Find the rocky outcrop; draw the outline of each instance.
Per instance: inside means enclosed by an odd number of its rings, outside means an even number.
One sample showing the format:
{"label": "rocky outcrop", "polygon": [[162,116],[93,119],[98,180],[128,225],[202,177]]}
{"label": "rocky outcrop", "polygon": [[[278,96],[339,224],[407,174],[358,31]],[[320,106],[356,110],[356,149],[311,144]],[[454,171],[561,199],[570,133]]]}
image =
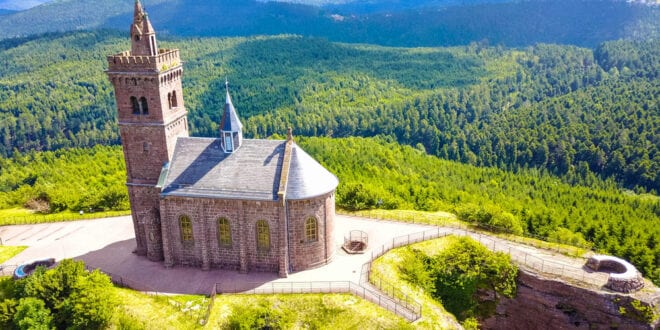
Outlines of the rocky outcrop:
{"label": "rocky outcrop", "polygon": [[635,295],[629,295],[612,292],[601,289],[588,289],[575,286],[557,279],[552,279],[524,270],[519,270],[517,296],[513,299],[502,298],[496,308],[496,312],[494,316],[482,322],[482,329],[658,329],[658,320],[652,321],[654,311],[659,312],[657,305],[660,301],[660,295],[658,291],[651,291],[641,292]]}

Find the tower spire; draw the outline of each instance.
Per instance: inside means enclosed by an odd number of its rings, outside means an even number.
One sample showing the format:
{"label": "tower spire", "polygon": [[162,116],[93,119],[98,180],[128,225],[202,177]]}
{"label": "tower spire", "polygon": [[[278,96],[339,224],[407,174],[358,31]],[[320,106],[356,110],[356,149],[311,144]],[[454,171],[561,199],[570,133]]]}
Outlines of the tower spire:
{"label": "tower spire", "polygon": [[225,152],[230,153],[238,149],[242,143],[242,124],[233,105],[229,91],[229,84],[227,78],[225,82],[226,92],[226,102],[220,127],[221,144]]}
{"label": "tower spire", "polygon": [[145,11],[140,1],[136,0],[134,10],[133,24],[131,26],[132,56],[157,56],[158,51],[155,32]]}

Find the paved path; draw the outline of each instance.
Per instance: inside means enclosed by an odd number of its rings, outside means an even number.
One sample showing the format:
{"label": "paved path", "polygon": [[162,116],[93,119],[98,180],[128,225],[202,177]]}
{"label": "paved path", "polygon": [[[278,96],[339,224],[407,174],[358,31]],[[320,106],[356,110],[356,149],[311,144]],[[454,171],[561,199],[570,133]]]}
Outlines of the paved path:
{"label": "paved path", "polygon": [[[405,245],[407,236],[409,241],[420,240],[436,234],[470,235],[491,249],[509,253],[518,264],[531,270],[579,282],[587,282],[598,288],[607,282],[607,274],[588,271],[583,267],[585,260],[581,258],[572,258],[548,251],[484,235],[472,233],[457,229],[388,221],[381,221],[337,215],[335,241],[336,255],[332,263],[319,268],[295,273],[283,279],[274,274],[254,272],[243,274],[233,271],[216,270],[202,271],[196,268],[178,267],[167,269],[160,263],[149,261],[132,253],[135,245],[131,216],[71,222],[0,227],[0,237],[5,245],[25,245],[30,247],[4,264],[8,265],[17,264],[30,260],[51,257],[58,259],[71,258],[84,261],[91,268],[98,268],[138,290],[172,293],[191,293],[208,294],[215,283],[219,283],[222,290],[247,290],[282,282],[339,281],[351,281],[359,284],[362,267],[371,257],[371,253],[396,245]],[[366,232],[369,238],[369,248],[365,254],[348,255],[341,248],[344,236],[356,229]]]}

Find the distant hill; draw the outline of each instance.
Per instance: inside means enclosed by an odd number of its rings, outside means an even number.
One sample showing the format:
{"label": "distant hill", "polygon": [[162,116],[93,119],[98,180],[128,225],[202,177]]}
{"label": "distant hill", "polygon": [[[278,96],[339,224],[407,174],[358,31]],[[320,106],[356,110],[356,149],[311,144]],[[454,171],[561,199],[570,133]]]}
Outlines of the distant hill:
{"label": "distant hill", "polygon": [[14,11],[23,10],[34,7],[46,2],[52,1],[54,0],[0,0],[0,13],[2,9],[12,10]]}
{"label": "distant hill", "polygon": [[[438,8],[430,7],[409,9],[413,1],[379,1],[376,8],[365,8],[373,2],[359,2],[321,7],[293,3],[219,0],[149,0],[146,4],[154,25],[161,34],[185,36],[234,36],[292,34],[321,37],[334,41],[377,44],[391,46],[438,46],[465,45],[475,41],[510,46],[525,46],[540,43],[557,43],[593,47],[604,41],[625,38],[647,38],[660,36],[660,8],[612,0],[596,1],[582,1],[568,0],[513,2],[477,0],[460,2],[469,4]],[[94,0],[59,0],[24,11],[0,17],[0,38],[17,37],[48,32],[57,32],[86,29],[107,28],[127,30],[134,0],[118,0],[110,2]],[[425,0],[413,3],[418,6],[458,2]],[[360,10],[374,13],[359,14]],[[392,10],[382,11],[392,5]]]}

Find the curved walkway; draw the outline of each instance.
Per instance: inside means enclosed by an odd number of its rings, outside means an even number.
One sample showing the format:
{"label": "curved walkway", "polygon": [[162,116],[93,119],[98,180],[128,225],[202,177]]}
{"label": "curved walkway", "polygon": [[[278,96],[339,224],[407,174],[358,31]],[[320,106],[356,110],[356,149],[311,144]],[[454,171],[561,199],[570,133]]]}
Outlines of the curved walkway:
{"label": "curved walkway", "polygon": [[[132,253],[135,245],[131,216],[73,222],[10,226],[0,227],[0,237],[5,245],[26,245],[30,247],[4,264],[15,265],[30,260],[52,257],[57,259],[70,258],[84,261],[89,267],[98,268],[135,289],[168,293],[207,294],[219,282],[218,290],[235,292],[255,289],[275,283],[298,282],[343,281],[361,283],[362,267],[380,252],[426,239],[450,234],[471,236],[493,250],[509,253],[520,266],[534,272],[546,274],[551,278],[560,278],[577,285],[589,285],[598,289],[607,283],[608,274],[591,271],[584,266],[586,259],[568,257],[551,251],[540,249],[490,236],[459,229],[370,219],[337,215],[335,237],[336,255],[332,263],[319,268],[290,274],[288,278],[280,278],[274,273],[258,273],[240,274],[235,271],[216,270],[202,271],[196,268],[178,267],[167,269],[160,263],[151,262]],[[365,254],[348,255],[340,247],[346,234],[355,229],[365,231],[369,236],[369,246]],[[659,290],[655,288],[649,292],[656,296]]]}

